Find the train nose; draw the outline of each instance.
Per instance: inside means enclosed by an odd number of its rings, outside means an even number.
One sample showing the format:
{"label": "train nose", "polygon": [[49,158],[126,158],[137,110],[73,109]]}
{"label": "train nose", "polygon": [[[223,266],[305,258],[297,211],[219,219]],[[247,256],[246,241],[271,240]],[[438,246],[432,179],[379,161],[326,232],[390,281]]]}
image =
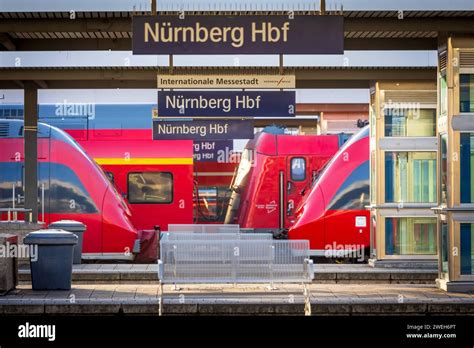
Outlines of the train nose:
{"label": "train nose", "polygon": [[297,212],[296,220],[292,227],[289,230],[288,235],[289,239],[307,239],[312,240],[315,234],[319,233],[322,234],[324,230],[324,222],[325,208],[326,204],[320,186],[316,185],[306,201],[302,203]]}

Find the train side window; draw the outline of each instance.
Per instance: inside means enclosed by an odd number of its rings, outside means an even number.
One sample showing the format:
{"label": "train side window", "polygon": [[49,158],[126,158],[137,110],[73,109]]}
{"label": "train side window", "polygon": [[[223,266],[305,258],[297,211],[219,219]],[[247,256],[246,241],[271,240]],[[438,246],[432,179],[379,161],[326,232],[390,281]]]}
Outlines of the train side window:
{"label": "train side window", "polygon": [[128,173],[128,199],[129,203],[143,204],[144,203],[150,204],[151,203],[172,203],[173,199],[173,178],[172,173],[166,172],[134,172],[132,173]]}
{"label": "train side window", "polygon": [[49,213],[69,213],[84,214],[97,213],[98,210],[90,194],[86,189],[80,178],[72,168],[66,165],[58,163],[50,163],[50,185],[46,184],[46,195],[50,195],[50,200]]}
{"label": "train side window", "polygon": [[369,204],[369,161],[367,160],[356,168],[353,171],[336,192],[328,206],[327,210],[364,210],[365,206]]}
{"label": "train side window", "polygon": [[297,157],[295,157],[291,159],[291,179],[294,181],[304,181],[306,178],[306,162],[305,158]]}

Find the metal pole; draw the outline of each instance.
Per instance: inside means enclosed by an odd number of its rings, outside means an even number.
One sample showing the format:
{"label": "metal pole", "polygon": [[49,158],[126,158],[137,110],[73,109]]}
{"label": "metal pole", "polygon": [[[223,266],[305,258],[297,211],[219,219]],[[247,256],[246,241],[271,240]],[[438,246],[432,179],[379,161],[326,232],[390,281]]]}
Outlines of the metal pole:
{"label": "metal pole", "polygon": [[24,96],[24,141],[25,173],[25,203],[24,205],[26,209],[31,209],[32,215],[32,222],[37,222],[38,216],[38,191],[37,172],[38,168],[37,159],[38,150],[37,145],[37,137],[38,127],[37,123],[38,119],[38,91],[36,86],[32,83],[25,83]]}
{"label": "metal pole", "polygon": [[279,201],[280,207],[279,212],[280,210],[279,223],[279,227],[280,229],[284,228],[285,205],[284,203],[285,189],[284,180],[284,176],[283,171],[280,171],[279,176]]}
{"label": "metal pole", "polygon": [[174,73],[174,67],[173,56],[171,53],[169,56],[169,71],[170,75],[173,75]]}
{"label": "metal pole", "polygon": [[279,57],[279,71],[280,75],[283,75],[284,73],[284,61],[283,54],[280,54]]}
{"label": "metal pole", "polygon": [[159,287],[160,291],[159,289],[160,294],[159,295],[159,316],[162,316],[163,310],[163,304],[164,290],[163,283],[160,279]]}
{"label": "metal pole", "polygon": [[45,212],[44,203],[45,195],[44,191],[45,191],[44,183],[42,183],[41,188],[41,203],[42,219],[43,224],[45,221],[45,215],[44,217]]}
{"label": "metal pole", "polygon": [[15,184],[11,185],[13,186],[12,191],[12,208],[15,209]]}
{"label": "metal pole", "polygon": [[304,302],[304,312],[305,316],[311,316],[312,314],[310,294],[310,291],[307,285],[308,284],[303,283]]}

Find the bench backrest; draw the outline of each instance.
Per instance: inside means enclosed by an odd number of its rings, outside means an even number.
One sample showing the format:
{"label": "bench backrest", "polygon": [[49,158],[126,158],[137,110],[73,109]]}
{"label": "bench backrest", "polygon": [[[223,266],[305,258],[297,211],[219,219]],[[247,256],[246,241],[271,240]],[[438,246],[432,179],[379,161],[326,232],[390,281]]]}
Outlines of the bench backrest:
{"label": "bench backrest", "polygon": [[268,233],[205,233],[183,232],[165,232],[161,234],[161,240],[225,240],[273,240],[272,234]]}
{"label": "bench backrest", "polygon": [[183,232],[204,233],[240,233],[240,226],[237,224],[168,224],[168,232]]}

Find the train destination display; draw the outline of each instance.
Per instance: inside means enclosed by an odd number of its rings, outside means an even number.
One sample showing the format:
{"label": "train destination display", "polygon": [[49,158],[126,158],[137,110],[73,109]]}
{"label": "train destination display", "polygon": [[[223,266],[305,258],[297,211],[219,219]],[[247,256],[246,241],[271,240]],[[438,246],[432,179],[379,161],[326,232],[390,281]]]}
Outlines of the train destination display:
{"label": "train destination display", "polygon": [[215,140],[238,139],[250,139],[254,137],[254,126],[252,120],[204,120],[182,121],[153,120],[153,139],[156,140]]}
{"label": "train destination display", "polygon": [[214,89],[234,88],[245,89],[293,89],[296,87],[295,74],[281,75],[195,75],[166,75],[158,74],[157,79],[157,88],[162,89],[187,89],[191,88]]}
{"label": "train destination display", "polygon": [[237,16],[195,15],[184,14],[176,16],[133,16],[133,54],[344,54],[344,24],[342,16],[298,15],[291,14],[285,15],[253,15]]}
{"label": "train destination display", "polygon": [[262,91],[256,92],[216,91],[182,91],[178,92],[162,91],[158,91],[158,117],[291,117],[295,116],[295,91]]}

